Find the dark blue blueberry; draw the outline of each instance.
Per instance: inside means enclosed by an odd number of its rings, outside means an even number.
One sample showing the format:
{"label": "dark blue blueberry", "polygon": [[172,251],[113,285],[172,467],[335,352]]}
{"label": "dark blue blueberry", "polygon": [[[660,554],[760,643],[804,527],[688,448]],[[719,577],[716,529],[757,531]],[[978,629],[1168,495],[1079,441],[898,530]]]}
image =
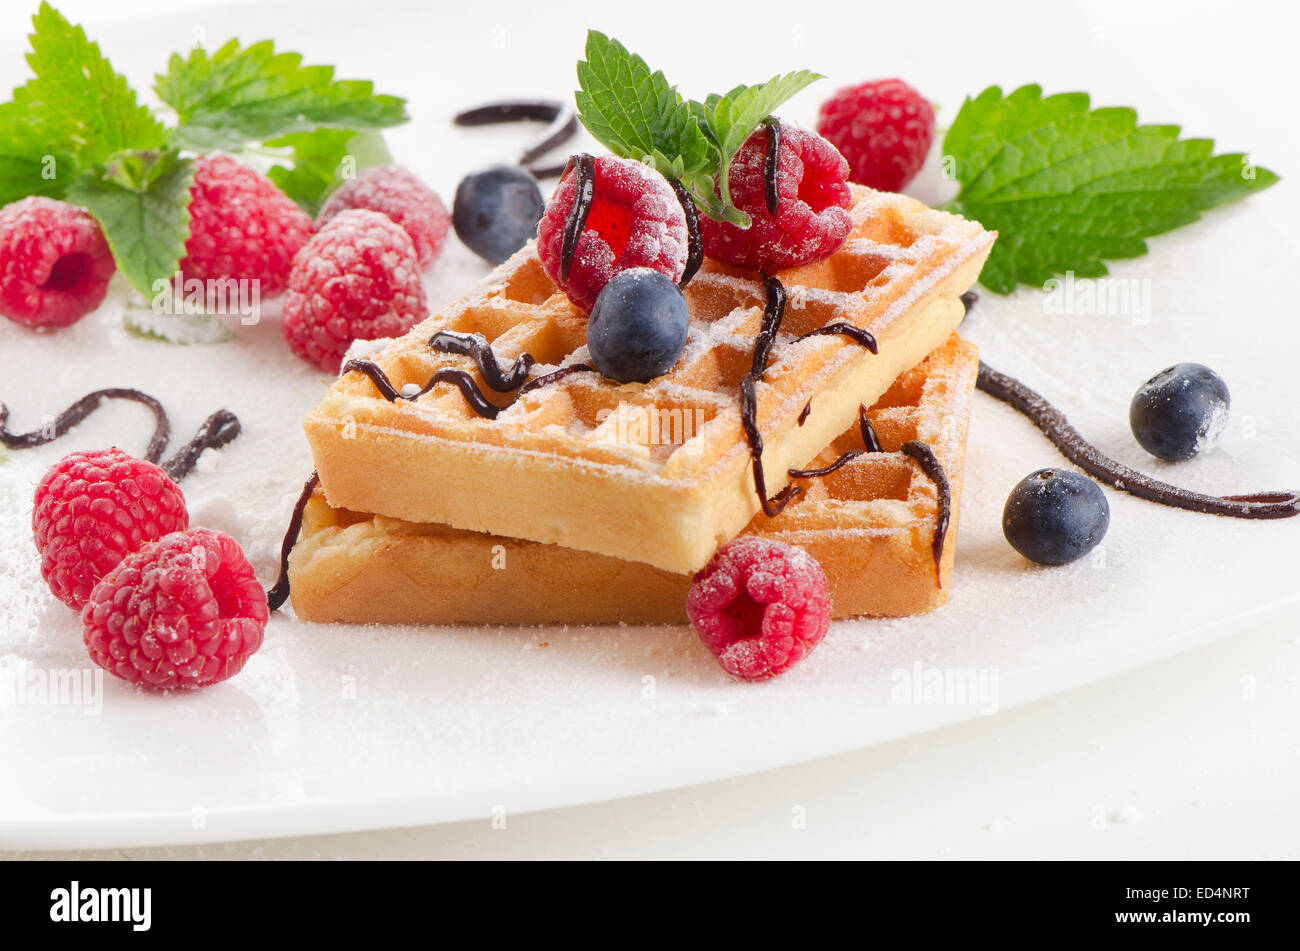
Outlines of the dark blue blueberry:
{"label": "dark blue blueberry", "polygon": [[1227,424],[1231,398],[1226,383],[1212,369],[1196,363],[1180,363],[1165,370],[1148,380],[1136,393],[1130,406],[1130,424],[1137,441],[1151,454],[1168,461],[1183,461],[1215,445]]}
{"label": "dark blue blueberry", "polygon": [[648,381],[667,372],[677,362],[686,340],[690,315],[686,300],[677,285],[665,275],[647,268],[633,268],[616,273],[600,293],[590,314],[587,331],[587,342],[593,364],[603,375],[622,383]]}
{"label": "dark blue blueberry", "polygon": [[544,202],[536,179],[525,169],[515,166],[498,166],[468,176],[461,181],[455,195],[452,218],[455,230],[461,241],[477,254],[493,263],[502,263],[535,235],[538,222],[544,212]]}
{"label": "dark blue blueberry", "polygon": [[1037,470],[1017,484],[1008,497],[1003,514],[1003,531],[1010,544],[1030,561],[1046,565],[1061,565],[1077,560],[1095,547],[1105,535],[1109,522],[1109,505],[1099,486],[1089,478],[1074,472],[1055,468]]}

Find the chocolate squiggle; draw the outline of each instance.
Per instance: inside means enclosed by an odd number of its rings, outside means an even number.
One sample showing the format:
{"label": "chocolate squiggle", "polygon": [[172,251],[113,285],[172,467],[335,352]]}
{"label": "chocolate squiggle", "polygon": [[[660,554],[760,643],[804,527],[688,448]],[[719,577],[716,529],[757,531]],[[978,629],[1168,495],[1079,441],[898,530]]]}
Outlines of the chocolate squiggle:
{"label": "chocolate squiggle", "polygon": [[436,351],[473,357],[486,385],[498,392],[510,392],[516,389],[525,381],[535,359],[528,353],[522,353],[508,370],[504,370],[487,341],[481,334],[467,334],[443,329],[431,337],[427,345]]}
{"label": "chocolate squiggle", "polygon": [[900,451],[916,461],[926,476],[935,484],[938,497],[935,531],[932,546],[934,559],[936,582],[942,589],[941,562],[945,540],[951,517],[951,485],[943,467],[928,444],[918,440],[911,440],[902,444]]}
{"label": "chocolate squiggle", "polygon": [[160,460],[170,438],[171,426],[167,415],[160,402],[151,396],[133,388],[107,388],[94,391],[79,399],[46,425],[27,433],[14,433],[6,428],[9,412],[7,406],[0,402],[0,441],[6,448],[15,450],[39,447],[61,437],[96,411],[105,400],[122,400],[136,402],[150,410],[155,420],[154,430],[142,459],[155,463]]}
{"label": "chocolate squiggle", "polygon": [[0,402],[0,443],[12,451],[39,447],[60,438],[91,415],[108,400],[120,400],[138,403],[148,408],[154,418],[154,430],[142,458],[161,467],[173,481],[178,483],[192,473],[201,454],[206,450],[221,448],[235,439],[241,433],[241,423],[234,414],[224,409],[216,411],[207,418],[190,441],[165,462],[160,462],[170,440],[171,424],[165,409],[157,399],[134,388],[108,388],[94,391],[79,399],[47,424],[35,430],[23,433],[12,432],[6,427],[10,410]]}
{"label": "chocolate squiggle", "polygon": [[267,591],[268,607],[272,613],[284,605],[290,595],[290,585],[288,571],[289,557],[300,533],[306,505],[319,482],[318,472],[313,471],[305,484],[295,505],[288,528],[282,542],[279,573],[276,583]]}
{"label": "chocolate squiggle", "polygon": [[977,388],[1026,415],[1068,460],[1102,483],[1155,503],[1197,512],[1238,518],[1257,519],[1289,518],[1300,514],[1300,491],[1278,490],[1238,495],[1216,496],[1199,493],[1157,480],[1110,458],[1080,435],[1061,412],[1042,396],[1019,381],[990,367],[981,360],[977,381]]}
{"label": "chocolate squiggle", "polygon": [[518,162],[536,177],[543,178],[558,175],[566,168],[563,164],[544,166],[536,164],[543,155],[570,140],[577,133],[578,119],[573,107],[559,100],[514,100],[491,102],[463,111],[452,118],[455,125],[467,127],[527,120],[538,120],[550,123],[541,136],[524,149]]}

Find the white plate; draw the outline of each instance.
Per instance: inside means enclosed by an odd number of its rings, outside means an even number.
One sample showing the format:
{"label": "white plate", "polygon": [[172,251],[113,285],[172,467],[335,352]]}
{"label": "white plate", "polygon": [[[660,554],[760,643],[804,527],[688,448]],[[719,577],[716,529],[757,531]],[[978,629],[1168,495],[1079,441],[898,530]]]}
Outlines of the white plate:
{"label": "white plate", "polygon": [[[160,697],[104,682],[101,710],[33,702],[0,704],[0,847],[85,847],[197,842],[438,822],[596,800],[755,771],[882,741],[979,715],[981,703],[899,703],[896,691],[917,671],[975,672],[1003,708],[1110,675],[1297,608],[1300,580],[1291,561],[1300,523],[1243,522],[1165,510],[1111,491],[1112,529],[1096,556],[1060,570],[1030,568],[1002,540],[998,516],[1009,488],[1030,470],[1061,461],[1049,444],[1014,412],[979,395],[972,424],[956,574],[949,606],[928,617],[838,624],[809,661],[774,683],[754,686],[729,681],[688,629],[413,630],[305,625],[278,616],[268,628],[266,645],[236,679],[200,693]],[[1150,297],[1150,308],[1120,315],[1046,313],[1042,292],[983,297],[965,326],[991,363],[1044,390],[1094,441],[1121,460],[1201,491],[1228,492],[1300,485],[1300,426],[1295,417],[1293,362],[1300,341],[1293,301],[1275,290],[1274,275],[1294,273],[1296,258],[1265,212],[1271,192],[1155,242],[1151,256],[1112,269]],[[232,532],[269,581],[280,534],[310,461],[298,422],[327,381],[286,352],[273,314],[224,345],[185,348],[128,337],[119,326],[120,293],[102,311],[60,335],[34,336],[0,321],[1,396],[23,428],[99,385],[137,385],[165,401],[180,437],[220,405],[239,414],[246,433],[184,484],[196,523]],[[455,24],[412,11],[407,30],[380,16],[361,24],[301,13],[318,5],[262,11],[249,27],[413,97],[414,124],[392,135],[395,152],[449,197],[463,172],[510,156],[524,131],[452,132],[444,118],[467,99],[568,88],[582,19],[513,12],[495,24],[487,14],[462,9]],[[116,442],[138,452],[149,430],[137,408],[106,409],[57,445],[11,456],[0,468],[0,663],[9,678],[87,668],[77,618],[49,597],[38,577],[27,522],[32,484],[65,451]],[[1232,423],[1220,449],[1177,467],[1155,464],[1133,442],[1125,422],[1131,392],[1150,374],[1179,359],[1204,361],[1224,374],[1234,394]],[[158,51],[188,44],[195,22],[178,15],[92,31],[137,80],[160,64]],[[858,75],[851,47],[811,31],[770,70],[813,64],[846,81]],[[953,95],[979,86],[948,57],[917,49],[905,75]],[[462,36],[484,78],[475,92],[451,80],[461,68],[426,53],[432,29]],[[432,300],[445,300],[485,270],[454,245],[429,280]],[[682,56],[685,86],[752,77],[739,51],[722,51],[714,68]],[[667,58],[673,49],[670,26],[614,19],[610,29]],[[786,114],[809,121],[821,91],[801,97]],[[16,50],[5,49],[6,83],[19,80]],[[917,193],[933,198],[939,186],[932,170]],[[226,35],[225,20],[213,17],[210,33]]]}

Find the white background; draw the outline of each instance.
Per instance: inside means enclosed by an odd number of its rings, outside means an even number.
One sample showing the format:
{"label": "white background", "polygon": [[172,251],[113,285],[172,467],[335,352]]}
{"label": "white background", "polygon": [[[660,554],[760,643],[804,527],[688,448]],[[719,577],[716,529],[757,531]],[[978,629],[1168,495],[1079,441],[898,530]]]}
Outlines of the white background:
{"label": "white background", "polygon": [[[1291,859],[1300,856],[1300,825],[1294,805],[1300,786],[1300,625],[1293,618],[1063,696],[904,741],[761,775],[600,805],[509,817],[503,830],[478,821],[421,829],[221,846],[128,850],[126,855],[331,857],[762,856],[1226,856]],[[935,5],[800,5],[794,22],[785,7],[748,4],[743,20],[696,2],[682,21],[682,51],[658,50],[687,89],[707,86],[710,44],[735,44],[763,58],[755,74],[805,66],[834,70],[837,82],[898,74],[948,105],[990,83],[1040,82],[1049,90],[1086,88],[1098,103],[1136,104],[1147,121],[1181,121],[1189,133],[1215,136],[1223,150],[1247,149],[1286,178],[1294,174],[1297,14],[1280,5],[1119,3]],[[503,78],[502,62],[522,55],[547,64],[537,89],[570,81],[572,47],[545,58],[528,45],[542,22],[601,27],[633,42],[639,18],[668,16],[671,4],[630,5],[591,16],[592,4],[482,4],[475,10],[370,2],[358,16],[358,43],[382,45],[384,32],[414,22],[429,30],[429,61],[462,66],[477,99],[519,93],[517,74]],[[251,40],[267,33],[294,47],[296,32],[271,10],[251,5],[195,18],[219,39],[233,30]],[[395,62],[392,77],[368,75],[411,98],[415,123],[421,122],[418,68]],[[1277,221],[1295,221],[1295,188],[1285,180],[1263,202]],[[190,3],[113,3],[114,17],[165,11],[171,17]],[[72,1],[61,9],[91,27],[108,13],[106,4]],[[11,2],[2,16],[7,37],[26,26]],[[320,17],[343,15],[350,5],[320,4]],[[1287,276],[1242,274],[1228,279],[1271,282]],[[403,131],[393,138],[400,157]]]}

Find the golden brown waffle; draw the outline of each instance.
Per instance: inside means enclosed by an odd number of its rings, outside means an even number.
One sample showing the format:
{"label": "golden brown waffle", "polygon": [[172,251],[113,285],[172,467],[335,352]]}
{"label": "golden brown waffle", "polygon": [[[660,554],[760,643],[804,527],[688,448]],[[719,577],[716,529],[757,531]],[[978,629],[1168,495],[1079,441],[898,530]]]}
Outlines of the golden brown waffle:
{"label": "golden brown waffle", "polygon": [[[594,373],[579,373],[520,397],[493,421],[476,415],[456,386],[440,384],[414,402],[384,400],[372,380],[357,371],[343,375],[304,423],[325,496],[336,507],[562,545],[684,572],[699,569],[720,545],[741,531],[760,508],[739,409],[738,384],[750,367],[767,295],[759,276],[708,262],[686,289],[692,320],[685,351],[673,371],[647,384],[619,385]],[[872,403],[898,376],[946,340],[964,314],[957,298],[975,282],[995,236],[971,221],[930,209],[908,197],[854,187],[851,236],[841,250],[824,262],[779,273],[790,298],[768,369],[755,391],[768,494],[778,493],[788,469],[804,465],[854,421],[860,402]],[[559,366],[586,362],[585,317],[553,286],[530,244],[468,293],[374,357],[396,390],[421,388],[442,368],[475,369],[469,357],[434,352],[427,343],[441,329],[483,334],[503,365],[526,352],[538,360],[533,379]],[[615,420],[620,405],[677,424],[681,439],[632,435]],[[800,336],[840,320],[870,331],[879,343],[878,356],[842,335]],[[511,397],[487,393],[504,405]]]}
{"label": "golden brown waffle", "polygon": [[[331,508],[319,492],[308,503],[301,533],[289,563],[295,613],[305,620],[423,624],[648,623],[684,621],[689,575],[669,573],[645,564],[556,546]],[[928,611],[944,603],[952,572],[970,406],[978,365],[977,348],[954,335],[922,363],[900,376],[868,413],[884,452],[863,454],[827,477],[798,480],[807,490],[774,519],[758,514],[746,531],[801,546],[820,562],[829,579],[834,616],[903,615]],[[911,439],[929,444],[946,473],[951,488],[951,514],[937,582],[932,548],[939,504],[935,485],[899,447]],[[817,458],[818,467],[864,444],[856,423]]]}

